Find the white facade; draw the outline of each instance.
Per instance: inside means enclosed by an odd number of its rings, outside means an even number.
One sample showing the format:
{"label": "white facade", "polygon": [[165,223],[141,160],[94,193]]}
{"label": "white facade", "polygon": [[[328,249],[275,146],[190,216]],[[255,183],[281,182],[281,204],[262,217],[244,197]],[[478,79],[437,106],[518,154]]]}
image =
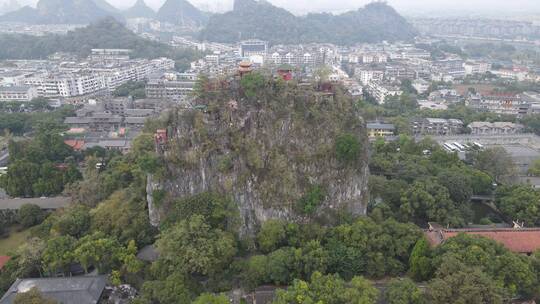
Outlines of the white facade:
{"label": "white facade", "polygon": [[38,95],[45,97],[71,97],[85,95],[95,93],[104,90],[112,91],[121,85],[129,81],[141,81],[145,79],[152,73],[159,71],[169,70],[174,68],[174,60],[165,58],[150,60],[137,60],[121,66],[109,68],[90,68],[83,71],[57,74],[39,74],[23,79],[20,84],[23,85],[35,87]]}
{"label": "white facade", "polygon": [[26,87],[13,86],[9,87],[0,87],[0,102],[11,101],[18,101],[23,102],[32,100],[34,98],[38,97],[37,90],[31,87]]}

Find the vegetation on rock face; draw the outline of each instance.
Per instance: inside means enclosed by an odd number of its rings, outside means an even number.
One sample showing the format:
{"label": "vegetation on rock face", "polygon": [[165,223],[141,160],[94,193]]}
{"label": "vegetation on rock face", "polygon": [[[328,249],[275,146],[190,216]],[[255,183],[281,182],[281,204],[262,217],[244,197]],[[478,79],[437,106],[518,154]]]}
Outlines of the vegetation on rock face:
{"label": "vegetation on rock face", "polygon": [[320,205],[325,199],[325,191],[321,186],[315,185],[310,187],[306,193],[298,202],[298,207],[301,212],[307,214],[313,214]]}
{"label": "vegetation on rock face", "polygon": [[[293,216],[302,214],[316,217],[329,208],[354,210],[349,208],[356,203],[356,213],[363,213],[366,192],[362,190],[362,185],[366,185],[365,173],[366,159],[366,136],[363,122],[356,112],[353,100],[342,92],[342,88],[337,86],[329,92],[319,90],[317,85],[288,82],[273,79],[258,73],[252,73],[245,76],[238,82],[227,83],[201,79],[197,86],[198,97],[196,109],[179,111],[170,118],[172,128],[175,135],[165,156],[169,174],[168,179],[181,181],[179,186],[166,188],[175,197],[188,197],[196,193],[215,192],[228,194],[236,204],[240,204],[242,226],[251,225],[256,226],[258,221],[253,216],[253,209],[267,209],[282,210]],[[352,197],[343,196],[329,197],[337,193],[355,193]],[[169,199],[169,206],[164,206],[165,210],[175,210]],[[360,187],[360,193],[348,189]],[[194,187],[187,185],[192,182]]]}
{"label": "vegetation on rock face", "polygon": [[336,140],[336,151],[338,160],[345,162],[353,162],[357,160],[360,154],[361,150],[361,146],[358,140],[354,135],[350,134],[345,134],[340,136]]}

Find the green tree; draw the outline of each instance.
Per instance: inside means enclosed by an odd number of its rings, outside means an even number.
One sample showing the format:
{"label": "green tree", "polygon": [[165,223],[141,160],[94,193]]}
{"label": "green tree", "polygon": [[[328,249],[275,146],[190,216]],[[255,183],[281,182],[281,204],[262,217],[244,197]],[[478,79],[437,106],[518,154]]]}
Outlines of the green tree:
{"label": "green tree", "polygon": [[519,185],[517,186],[505,186],[497,188],[495,203],[498,209],[507,217],[513,220],[523,221],[528,226],[535,226],[540,225],[540,192],[530,186],[524,185]]}
{"label": "green tree", "polygon": [[436,270],[436,277],[442,279],[447,276],[452,275],[457,271],[468,270],[476,268],[481,272],[485,273],[493,284],[502,288],[512,296],[525,295],[529,295],[538,287],[537,279],[532,267],[531,260],[526,257],[515,254],[509,251],[500,244],[492,240],[483,237],[461,234],[447,240],[445,243],[435,248],[433,253],[432,264]]}
{"label": "green tree", "polygon": [[240,83],[245,95],[249,98],[253,98],[257,96],[258,92],[263,89],[266,84],[266,80],[264,76],[262,74],[253,72],[243,76],[241,81],[240,82]]}
{"label": "green tree", "polygon": [[32,204],[24,204],[18,211],[17,218],[18,222],[22,225],[27,228],[39,224],[43,221],[45,215],[43,211],[39,206]]}
{"label": "green tree", "polygon": [[421,304],[425,303],[424,293],[419,289],[413,281],[407,278],[402,279],[394,279],[390,281],[386,288],[384,296],[388,304]]}
{"label": "green tree", "polygon": [[193,303],[194,304],[230,304],[229,299],[225,294],[217,295],[207,293],[204,293],[197,297]]}
{"label": "green tree", "polygon": [[34,287],[29,290],[25,292],[21,292],[16,295],[13,302],[15,304],[57,304],[58,302],[53,299],[52,299],[45,297],[37,287]]}
{"label": "green tree", "polygon": [[336,153],[338,160],[348,163],[353,162],[357,160],[360,154],[361,149],[361,145],[358,139],[354,135],[350,134],[342,134],[336,139],[335,146]]}
{"label": "green tree", "polygon": [[320,242],[316,240],[310,241],[301,248],[301,255],[300,259],[302,268],[301,271],[303,277],[307,278],[311,277],[313,273],[317,272],[326,273],[329,261],[328,254],[324,247],[321,246]]}
{"label": "green tree", "polygon": [[531,176],[536,176],[536,177],[540,176],[540,159],[536,159],[538,160],[535,160],[528,170],[528,174],[533,175]]}
{"label": "green tree", "polygon": [[286,231],[286,222],[281,220],[276,220],[270,219],[262,224],[261,228],[257,235],[257,239],[260,250],[266,253],[273,251],[286,244],[286,240],[287,236]]}
{"label": "green tree", "polygon": [[369,304],[373,304],[377,302],[379,291],[372,286],[370,282],[361,277],[354,277],[349,285],[337,275],[327,275],[325,276],[318,272],[314,272],[309,283],[301,280],[295,280],[292,285],[286,290],[279,290],[273,303],[276,304],[305,304],[309,303],[344,304],[348,303]]}
{"label": "green tree", "polygon": [[476,168],[489,174],[497,181],[504,181],[516,174],[516,168],[514,163],[511,157],[507,151],[503,148],[499,147],[489,148],[482,151],[476,152],[472,157],[473,163]]}
{"label": "green tree", "polygon": [[473,190],[470,179],[465,175],[461,172],[457,170],[445,170],[437,176],[439,183],[448,189],[450,197],[454,202],[460,203],[464,203],[468,202],[473,194]]}
{"label": "green tree", "polygon": [[122,246],[115,240],[110,238],[106,238],[103,234],[98,233],[86,236],[79,240],[73,253],[73,258],[81,264],[87,273],[90,266],[96,267],[99,273],[105,273],[112,270],[114,268],[118,268],[121,263],[122,253]]}
{"label": "green tree", "polygon": [[249,258],[242,273],[243,284],[250,290],[255,288],[264,283],[269,282],[268,275],[268,257],[264,255],[256,255]]}
{"label": "green tree", "polygon": [[469,268],[455,271],[448,275],[434,279],[430,283],[427,289],[427,298],[432,303],[444,304],[465,303],[492,304],[499,304],[506,303],[505,294],[504,290],[494,282],[492,278],[476,268]]}
{"label": "green tree", "polygon": [[45,270],[46,270],[51,274],[55,274],[60,271],[66,273],[68,269],[70,264],[74,261],[73,252],[75,245],[76,241],[73,237],[69,236],[57,236],[59,237],[54,237],[48,240],[44,251],[42,257],[42,262]]}
{"label": "green tree", "polygon": [[96,232],[101,232],[108,236],[118,239],[121,243],[125,244],[131,240],[135,240],[137,244],[150,244],[153,240],[155,230],[150,224],[144,202],[130,194],[128,190],[121,190],[114,193],[107,199],[99,204],[98,206],[90,211],[91,221],[91,231]]}
{"label": "green tree", "polygon": [[388,220],[381,223],[376,223],[368,218],[361,218],[350,224],[341,225],[331,229],[325,243],[325,247],[329,255],[329,261],[328,272],[333,273],[339,273],[342,277],[347,278],[362,274],[371,277],[381,277],[385,275],[399,275],[406,271],[410,253],[421,235],[419,228],[411,224],[405,224],[399,223],[394,220]]}
{"label": "green tree", "polygon": [[324,200],[326,196],[324,189],[318,185],[314,185],[309,187],[306,193],[300,199],[297,204],[300,212],[307,214],[313,214],[321,204]]}
{"label": "green tree", "polygon": [[432,276],[433,270],[431,263],[431,256],[432,252],[428,241],[424,236],[418,240],[413,249],[410,256],[409,263],[409,271],[411,275],[415,280],[420,281],[428,280]]}
{"label": "green tree", "polygon": [[401,220],[412,221],[423,225],[429,221],[434,221],[445,225],[448,224],[459,227],[464,225],[464,219],[455,202],[450,199],[450,195],[448,189],[435,181],[426,179],[424,180],[416,181],[409,189],[402,194],[401,204],[399,212]]}
{"label": "green tree", "polygon": [[91,222],[91,217],[88,208],[82,205],[75,205],[63,210],[52,226],[52,230],[54,233],[58,233],[62,235],[67,235],[75,237],[81,237],[89,231]]}
{"label": "green tree", "polygon": [[181,273],[173,272],[163,280],[151,280],[145,281],[142,287],[142,294],[140,297],[141,303],[167,303],[190,304],[193,295],[191,290],[193,290],[189,284],[187,284],[186,279]]}
{"label": "green tree", "polygon": [[204,218],[200,215],[196,215],[187,220],[181,221],[163,232],[157,242],[157,249],[160,254],[159,259],[165,263],[170,270],[174,269],[194,274],[206,275],[216,273],[223,269],[229,263],[236,252],[235,242],[232,235],[219,229],[212,229],[209,225],[204,222]]}
{"label": "green tree", "polygon": [[204,221],[209,224],[212,228],[218,228],[222,230],[234,231],[238,228],[239,212],[237,205],[233,201],[221,194],[210,192],[205,192],[193,196],[182,199],[174,204],[172,210],[170,210],[166,220],[165,219],[166,225],[185,219],[189,219],[194,216],[198,215],[203,217]]}

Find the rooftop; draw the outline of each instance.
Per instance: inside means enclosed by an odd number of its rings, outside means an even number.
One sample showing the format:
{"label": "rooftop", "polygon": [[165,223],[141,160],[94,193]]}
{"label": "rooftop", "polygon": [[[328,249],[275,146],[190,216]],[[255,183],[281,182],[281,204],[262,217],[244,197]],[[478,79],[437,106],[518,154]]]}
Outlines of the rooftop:
{"label": "rooftop", "polygon": [[4,267],[7,262],[12,258],[8,256],[0,256],[0,270]]}
{"label": "rooftop", "polygon": [[27,93],[30,88],[31,87],[23,86],[0,86],[0,92],[14,92]]}
{"label": "rooftop", "polygon": [[394,130],[395,128],[396,127],[392,124],[382,123],[374,122],[376,123],[367,123],[366,125],[368,129],[379,129],[390,130]]}
{"label": "rooftop", "polygon": [[485,237],[493,240],[501,244],[511,251],[518,253],[531,253],[540,248],[540,228],[523,228],[519,229],[507,228],[495,228],[493,229],[435,229],[425,231],[425,234],[431,244],[435,246],[443,243],[450,238],[454,237],[461,233]]}
{"label": "rooftop", "polygon": [[12,304],[18,292],[26,292],[32,288],[35,287],[41,291],[45,297],[51,298],[61,303],[93,304],[98,302],[106,285],[107,281],[106,276],[81,276],[79,277],[53,278],[41,278],[19,279],[13,284],[0,300],[0,304]]}
{"label": "rooftop", "polygon": [[10,198],[0,199],[0,210],[16,210],[20,209],[22,205],[29,204],[33,204],[38,206],[44,209],[58,209],[67,206],[72,200],[68,197],[59,196],[55,197],[35,198]]}

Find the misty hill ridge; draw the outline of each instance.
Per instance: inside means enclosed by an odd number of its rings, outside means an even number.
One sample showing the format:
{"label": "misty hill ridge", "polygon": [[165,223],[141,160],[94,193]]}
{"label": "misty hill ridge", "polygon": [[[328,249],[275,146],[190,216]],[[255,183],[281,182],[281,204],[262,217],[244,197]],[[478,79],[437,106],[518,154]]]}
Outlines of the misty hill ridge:
{"label": "misty hill ridge", "polygon": [[267,40],[272,43],[289,44],[296,43],[327,42],[346,45],[364,42],[372,42],[404,40],[411,40],[417,33],[413,26],[409,23],[391,7],[384,3],[371,3],[360,9],[337,15],[326,13],[310,14],[306,16],[298,17],[286,10],[275,6],[266,1],[244,0],[236,0],[232,11],[211,16],[207,26],[201,33],[201,39],[219,42],[233,42],[245,39],[256,38]]}
{"label": "misty hill ridge", "polygon": [[33,24],[85,24],[90,23],[107,16],[113,16],[117,18],[122,17],[115,11],[117,10],[104,0],[40,0],[35,9],[27,6],[15,11],[6,14],[0,17],[0,21],[23,22]]}
{"label": "misty hill ridge", "polygon": [[125,48],[134,50],[130,55],[135,58],[140,58],[173,57],[172,47],[166,45],[161,43],[148,40],[138,36],[113,18],[109,17],[101,20],[86,27],[77,29],[69,32],[65,35],[57,35],[51,34],[39,37],[27,35],[7,34],[0,34],[0,45],[5,46],[0,48],[0,60],[5,59],[35,59],[44,58],[56,52],[69,52],[84,57],[88,56],[92,48]]}
{"label": "misty hill ridge", "polygon": [[158,21],[171,23],[184,26],[201,26],[205,24],[208,19],[208,16],[189,2],[185,0],[166,0],[162,7],[158,11],[156,17]]}
{"label": "misty hill ridge", "polygon": [[154,18],[156,14],[156,12],[149,7],[144,1],[145,0],[137,0],[135,4],[130,8],[124,11],[123,14],[126,18]]}

